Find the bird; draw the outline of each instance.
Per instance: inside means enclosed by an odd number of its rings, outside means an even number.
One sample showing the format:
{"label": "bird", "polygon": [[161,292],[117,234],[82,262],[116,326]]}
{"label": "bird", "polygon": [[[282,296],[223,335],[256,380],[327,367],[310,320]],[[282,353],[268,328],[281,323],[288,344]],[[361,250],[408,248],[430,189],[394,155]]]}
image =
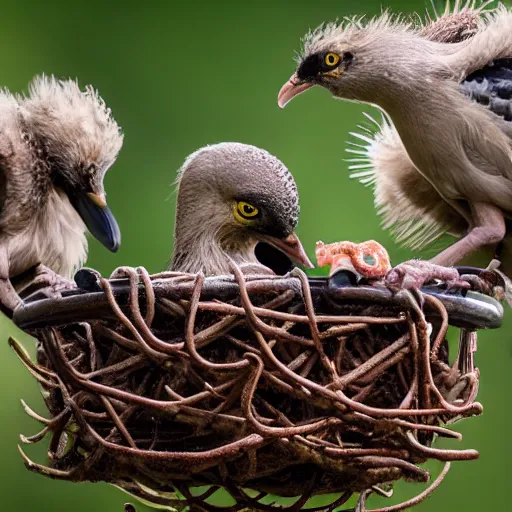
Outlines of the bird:
{"label": "bird", "polygon": [[[357,178],[365,185],[373,185],[376,207],[383,220],[383,228],[391,230],[402,245],[416,250],[425,248],[446,233],[458,237],[463,236],[467,228],[466,220],[441,199],[435,189],[418,171],[408,156],[397,131],[388,116],[382,115],[380,122],[365,112],[364,114],[370,122],[365,126],[359,125],[361,132],[351,132],[357,141],[350,141],[346,151],[352,155],[349,168],[353,171],[351,177]],[[457,3],[451,9],[449,1],[443,13],[434,19],[428,18],[421,32],[423,36],[439,42],[456,43],[472,37],[476,33],[480,16],[487,3],[477,6],[473,4],[461,5]]]}
{"label": "bird", "polygon": [[[317,85],[330,91],[335,98],[374,105],[382,111],[385,122],[379,139],[381,152],[378,156],[372,140],[366,153],[381,161],[376,172],[386,167],[385,175],[376,181],[388,181],[388,186],[376,186],[376,202],[383,207],[389,224],[399,224],[399,234],[413,244],[431,240],[444,232],[454,233],[461,238],[432,258],[434,264],[452,266],[486,246],[496,247],[507,273],[506,257],[507,233],[511,231],[512,200],[512,14],[502,3],[491,9],[478,8],[471,2],[464,5],[456,4],[456,9],[425,25],[387,12],[366,21],[360,17],[352,17],[342,23],[324,24],[307,34],[297,70],[278,93],[278,104],[282,109],[294,97]],[[386,194],[393,197],[391,206]]]}
{"label": "bird", "polygon": [[[237,142],[223,142],[202,147],[187,157],[176,175],[177,195],[174,237],[174,247],[170,265],[171,270],[186,273],[202,273],[207,276],[232,275],[232,263],[239,265],[245,274],[260,274],[277,273],[272,267],[269,249],[277,251],[291,260],[308,268],[314,268],[295,232],[299,217],[299,195],[293,176],[282,162],[267,151],[254,146]],[[256,247],[265,243],[267,259],[266,265],[258,259]]]}
{"label": "bird", "polygon": [[23,303],[13,285],[13,279],[32,269],[36,269],[34,276],[71,278],[74,271],[82,265],[86,258],[88,249],[87,230],[112,252],[118,251],[120,243],[120,231],[114,216],[107,205],[103,181],[106,172],[116,159],[123,142],[123,135],[110,110],[94,88],[88,85],[83,92],[76,81],[68,79],[60,80],[53,76],[41,75],[35,77],[29,85],[28,94],[16,95],[5,89],[0,91],[0,303],[10,312]]}

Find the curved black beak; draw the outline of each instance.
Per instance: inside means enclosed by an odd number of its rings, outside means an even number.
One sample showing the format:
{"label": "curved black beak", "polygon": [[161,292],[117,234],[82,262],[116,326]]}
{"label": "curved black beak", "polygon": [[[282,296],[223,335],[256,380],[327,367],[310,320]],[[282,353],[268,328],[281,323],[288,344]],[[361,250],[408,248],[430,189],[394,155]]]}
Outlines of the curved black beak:
{"label": "curved black beak", "polygon": [[105,246],[109,251],[115,252],[119,249],[121,241],[121,234],[116,219],[107,205],[104,196],[92,193],[82,193],[73,194],[71,200],[73,205],[93,236]]}

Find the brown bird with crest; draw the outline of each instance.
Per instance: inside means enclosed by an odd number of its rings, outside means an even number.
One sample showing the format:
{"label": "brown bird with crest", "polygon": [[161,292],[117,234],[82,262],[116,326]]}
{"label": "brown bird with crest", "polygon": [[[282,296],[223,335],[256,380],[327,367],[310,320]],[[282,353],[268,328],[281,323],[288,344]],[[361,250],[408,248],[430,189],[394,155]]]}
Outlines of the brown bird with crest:
{"label": "brown bird with crest", "polygon": [[[363,153],[370,158],[376,182],[376,196],[388,224],[398,226],[403,239],[420,245],[447,231],[463,237],[436,256],[433,263],[450,266],[483,247],[503,243],[512,211],[512,15],[502,4],[490,11],[468,5],[461,7],[457,5],[453,12],[447,12],[438,19],[423,25],[392,17],[387,13],[366,23],[355,18],[341,25],[331,24],[325,25],[306,35],[303,54],[296,72],[279,92],[278,103],[282,108],[294,97],[316,85],[326,88],[337,98],[373,104],[381,108],[389,117],[380,134]],[[507,257],[502,253],[506,271]]]}

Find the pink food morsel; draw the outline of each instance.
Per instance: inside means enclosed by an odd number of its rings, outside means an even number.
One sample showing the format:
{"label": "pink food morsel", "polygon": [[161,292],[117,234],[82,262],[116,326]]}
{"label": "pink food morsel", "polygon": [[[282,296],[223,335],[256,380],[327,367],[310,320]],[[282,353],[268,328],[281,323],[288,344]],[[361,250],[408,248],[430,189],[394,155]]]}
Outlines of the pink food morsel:
{"label": "pink food morsel", "polygon": [[316,258],[319,267],[331,265],[331,269],[330,274],[332,275],[338,268],[342,268],[346,269],[352,267],[360,274],[366,278],[371,279],[381,279],[391,270],[391,266],[389,256],[385,248],[373,239],[359,244],[347,241],[325,244],[319,240],[316,245]]}

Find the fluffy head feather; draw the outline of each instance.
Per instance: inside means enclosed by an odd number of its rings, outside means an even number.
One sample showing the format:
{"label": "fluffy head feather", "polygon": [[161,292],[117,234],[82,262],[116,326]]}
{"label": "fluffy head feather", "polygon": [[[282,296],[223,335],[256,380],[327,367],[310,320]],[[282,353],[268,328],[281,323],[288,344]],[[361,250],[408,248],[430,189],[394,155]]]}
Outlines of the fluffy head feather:
{"label": "fluffy head feather", "polygon": [[52,77],[41,76],[33,80],[26,96],[15,96],[4,90],[0,92],[0,253],[7,254],[9,275],[16,275],[39,263],[68,278],[83,263],[87,254],[86,224],[96,237],[115,238],[117,225],[106,205],[101,206],[104,174],[116,158],[123,139],[118,126],[103,101],[91,87],[82,92],[74,80],[59,81]]}
{"label": "fluffy head feather", "polygon": [[[396,94],[413,96],[420,87],[426,88],[425,76],[445,77],[451,74],[451,69],[440,57],[454,50],[449,47],[445,49],[442,44],[422,38],[418,24],[399,16],[394,16],[386,12],[379,16],[367,21],[360,18],[353,18],[340,24],[327,24],[308,34],[304,41],[304,48],[295,76],[289,83],[296,86],[293,93],[289,85],[280,92],[280,104],[284,104],[301,90],[308,86],[319,85],[327,89],[335,96],[343,99],[378,104],[385,109],[394,107]],[[329,56],[337,56],[332,61],[332,66],[328,62]]]}
{"label": "fluffy head feather", "polygon": [[433,4],[433,17],[428,11],[424,20],[418,17],[418,22],[421,28],[420,33],[422,36],[433,41],[454,43],[463,41],[474,35],[480,29],[485,25],[485,14],[488,14],[494,10],[494,0],[481,1],[479,0],[470,0],[463,2],[456,0],[452,6],[449,0],[445,4],[445,10],[439,14]]}
{"label": "fluffy head feather", "polygon": [[362,44],[369,39],[373,40],[381,32],[393,32],[399,34],[406,33],[415,28],[413,22],[400,15],[395,15],[386,10],[381,15],[373,17],[367,20],[364,15],[346,17],[339,21],[322,24],[315,29],[308,32],[302,39],[303,48],[299,58],[299,62],[311,55],[323,50],[339,47],[349,48],[354,43]]}
{"label": "fluffy head feather", "polygon": [[325,23],[307,33],[302,39],[302,51],[298,58],[299,62],[308,56],[326,48],[353,41],[373,40],[383,33],[394,33],[398,35],[415,33],[426,37],[432,41],[446,41],[446,32],[453,34],[453,29],[461,32],[460,40],[466,39],[467,35],[473,34],[477,29],[485,26],[487,17],[492,16],[496,10],[503,8],[500,4],[494,6],[494,0],[469,0],[465,1],[455,0],[454,4],[446,0],[444,11],[439,14],[433,4],[434,16],[427,12],[425,20],[415,13],[411,15],[395,14],[385,9],[380,15],[369,18],[364,15],[347,16],[340,21]]}
{"label": "fluffy head feather", "polygon": [[88,85],[82,92],[76,82],[71,80],[58,80],[54,77],[43,76],[35,77],[29,87],[29,94],[19,99],[28,130],[39,142],[55,170],[63,174],[67,181],[74,185],[79,185],[84,179],[92,180],[94,185],[103,187],[102,182],[105,173],[115,160],[123,142],[123,135],[110,110],[94,88]]}
{"label": "fluffy head feather", "polygon": [[[313,85],[319,85],[329,90],[335,97],[377,104],[388,111],[395,106],[397,94],[412,97],[432,89],[429,84],[434,80],[457,79],[499,55],[500,51],[509,52],[510,45],[505,34],[512,32],[510,14],[504,6],[500,5],[493,9],[486,9],[488,2],[474,8],[475,2],[461,3],[457,1],[449,18],[443,13],[444,19],[429,19],[424,22],[413,16],[392,15],[387,11],[368,20],[363,16],[346,18],[340,22],[324,24],[305,35],[296,75],[289,81],[295,88],[288,86],[282,89],[279,102],[282,107],[293,97]],[[482,38],[479,52],[473,48],[463,52],[471,36]],[[455,28],[459,31],[457,44],[445,44],[446,34],[452,34]],[[492,30],[485,30],[492,25]],[[512,35],[507,38],[512,42]]]}

